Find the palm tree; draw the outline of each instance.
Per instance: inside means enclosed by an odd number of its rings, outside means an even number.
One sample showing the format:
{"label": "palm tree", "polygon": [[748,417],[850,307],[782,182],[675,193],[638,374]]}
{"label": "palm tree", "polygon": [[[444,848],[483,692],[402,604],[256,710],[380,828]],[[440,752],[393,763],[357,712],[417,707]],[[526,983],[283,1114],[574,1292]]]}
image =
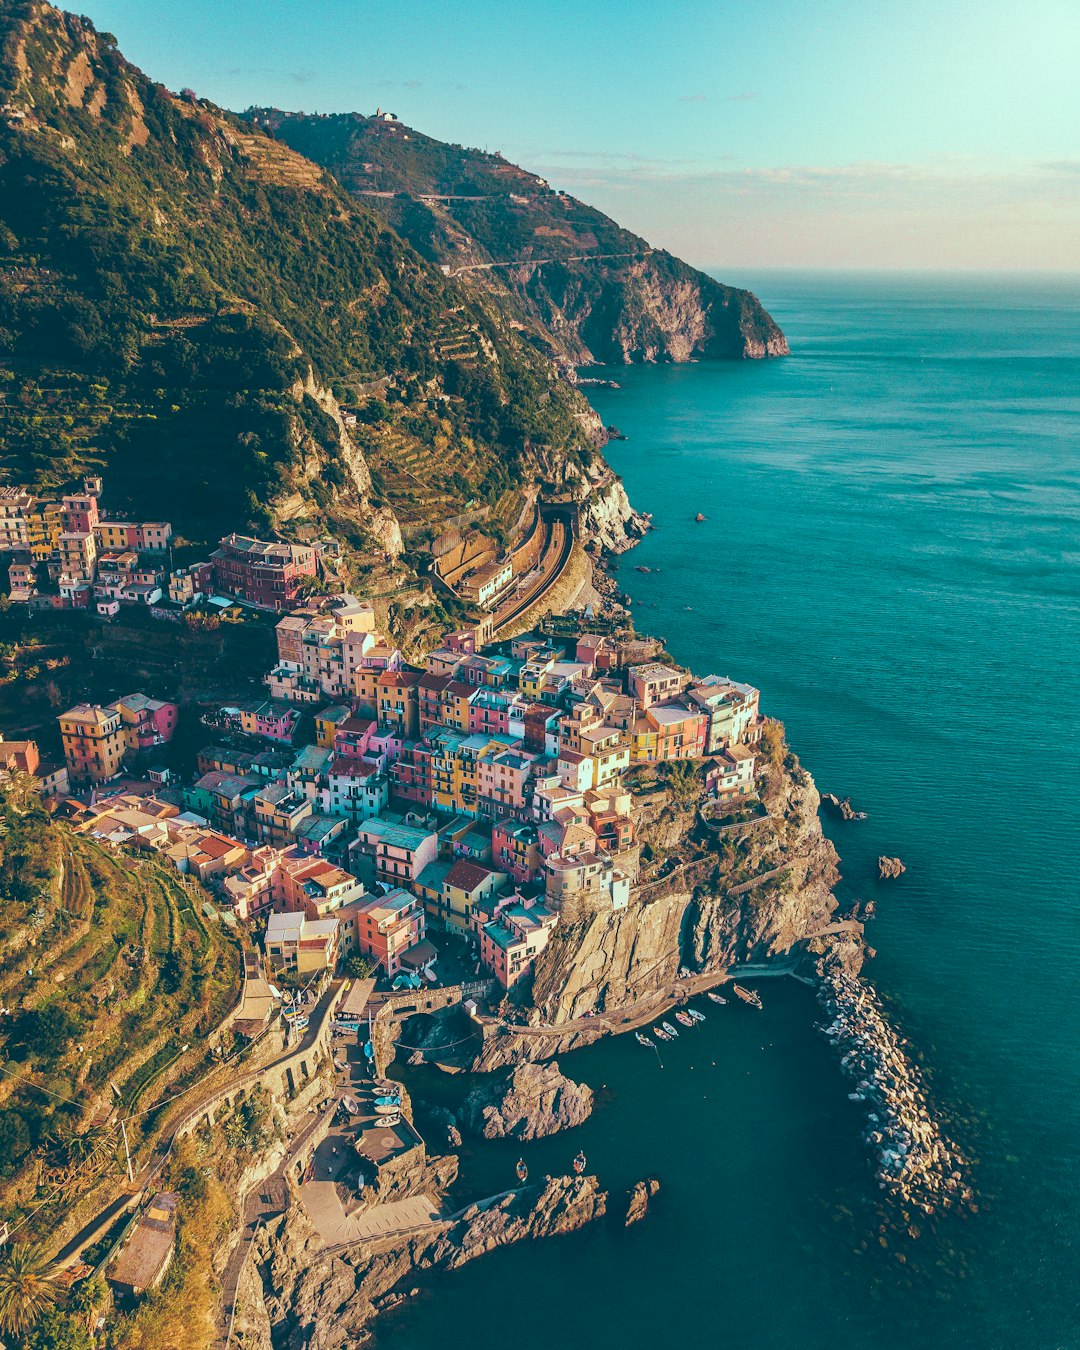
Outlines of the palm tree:
{"label": "palm tree", "polygon": [[11,1246],[5,1258],[0,1264],[0,1329],[7,1333],[20,1335],[32,1327],[46,1311],[54,1305],[59,1293],[53,1266],[39,1246],[27,1243],[18,1243]]}

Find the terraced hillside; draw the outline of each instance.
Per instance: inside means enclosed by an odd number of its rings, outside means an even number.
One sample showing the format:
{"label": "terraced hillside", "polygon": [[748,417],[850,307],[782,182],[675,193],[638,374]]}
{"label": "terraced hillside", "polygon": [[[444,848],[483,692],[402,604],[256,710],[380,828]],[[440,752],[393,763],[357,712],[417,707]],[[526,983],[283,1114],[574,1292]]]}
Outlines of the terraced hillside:
{"label": "terraced hillside", "polygon": [[68,1228],[117,1191],[124,1154],[117,1121],[124,1116],[133,1155],[152,1138],[159,1104],[212,1067],[208,1038],[239,1000],[242,953],[237,939],[214,915],[204,892],[155,859],[123,857],[51,820],[34,794],[16,782],[0,793],[0,1002],[7,1011],[0,1024],[0,1210],[25,1235],[54,1230],[62,1218]]}
{"label": "terraced hillside", "polygon": [[683,361],[700,357],[754,358],[787,354],[787,340],[752,293],[722,284],[629,231],[598,210],[498,155],[441,142],[397,121],[355,113],[323,116],[259,108],[245,114],[255,126],[270,128],[284,143],[326,168],[361,201],[375,209],[422,254],[476,292],[490,295],[538,341],[567,362]]}

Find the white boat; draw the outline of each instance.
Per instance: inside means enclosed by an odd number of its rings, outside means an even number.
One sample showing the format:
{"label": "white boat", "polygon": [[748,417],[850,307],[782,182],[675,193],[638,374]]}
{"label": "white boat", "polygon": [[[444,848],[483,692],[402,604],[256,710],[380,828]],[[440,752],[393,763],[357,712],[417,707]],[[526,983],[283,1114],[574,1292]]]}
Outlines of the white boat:
{"label": "white boat", "polygon": [[671,1040],[670,1036],[662,1027],[658,1026],[652,1028],[654,1036],[659,1040],[665,1042]]}
{"label": "white boat", "polygon": [[400,1113],[400,1102],[393,1104],[375,1104],[374,1109],[375,1113],[380,1116],[397,1115]]}
{"label": "white boat", "polygon": [[721,995],[712,991],[707,991],[707,997],[713,1002],[719,1005],[726,1005],[728,1000]]}
{"label": "white boat", "polygon": [[635,1032],[635,1037],[638,1043],[648,1048],[654,1048],[654,1042],[647,1036],[640,1032]]}
{"label": "white boat", "polygon": [[679,1034],[677,1028],[667,1021],[665,1021],[661,1024],[663,1029],[669,1037],[677,1038]]}

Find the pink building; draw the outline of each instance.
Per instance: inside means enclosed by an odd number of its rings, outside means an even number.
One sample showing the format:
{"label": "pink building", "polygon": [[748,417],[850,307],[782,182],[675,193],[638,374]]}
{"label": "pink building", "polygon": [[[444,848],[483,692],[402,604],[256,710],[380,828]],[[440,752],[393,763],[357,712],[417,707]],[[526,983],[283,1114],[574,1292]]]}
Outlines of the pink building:
{"label": "pink building", "polygon": [[544,905],[513,902],[499,908],[493,920],[482,928],[480,935],[481,961],[491,970],[503,988],[509,989],[531,971],[537,957],[546,946],[557,920],[557,915]]}
{"label": "pink building", "polygon": [[544,871],[536,825],[528,822],[522,823],[511,820],[496,822],[492,828],[491,848],[493,865],[510,876],[519,884],[526,884],[541,878]]}
{"label": "pink building", "polygon": [[482,688],[469,699],[468,733],[507,735],[509,728],[509,708],[511,700],[507,695]]}
{"label": "pink building", "polygon": [[378,729],[375,720],[352,716],[337,725],[333,740],[333,746],[336,756],[360,758],[368,755],[372,738]]}
{"label": "pink building", "polygon": [[530,777],[535,758],[527,754],[508,750],[498,754],[484,756],[477,763],[477,790],[481,813],[497,818],[513,815],[524,816],[529,813],[531,793]]}
{"label": "pink building", "polygon": [[147,750],[169,743],[175,730],[179,712],[178,706],[170,702],[150,698],[139,692],[115,700],[109,707],[120,713],[125,730],[125,739],[131,751]]}

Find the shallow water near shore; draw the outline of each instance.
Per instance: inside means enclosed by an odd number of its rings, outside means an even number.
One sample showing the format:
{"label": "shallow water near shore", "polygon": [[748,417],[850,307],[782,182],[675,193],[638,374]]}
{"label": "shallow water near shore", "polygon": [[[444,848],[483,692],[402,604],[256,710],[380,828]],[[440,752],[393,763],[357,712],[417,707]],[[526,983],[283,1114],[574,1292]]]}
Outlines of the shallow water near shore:
{"label": "shallow water near shore", "polygon": [[[620,562],[619,583],[634,596],[638,627],[665,635],[675,656],[697,668],[752,680],[822,789],[851,794],[868,821],[828,827],[843,857],[844,894],[878,899],[868,973],[918,1052],[950,1131],[975,1159],[979,1213],[947,1220],[915,1241],[879,1243],[879,1195],[860,1135],[863,1117],[820,1034],[813,994],[789,980],[761,981],[764,1012],[697,1001],[709,1020],[654,1056],[625,1036],[564,1058],[563,1070],[604,1090],[593,1119],[579,1130],[531,1146],[487,1145],[465,1152],[464,1176],[474,1196],[506,1188],[522,1151],[533,1175],[566,1170],[578,1146],[615,1198],[638,1177],[655,1174],[664,1187],[647,1221],[501,1251],[425,1286],[425,1294],[378,1325],[377,1342],[396,1349],[654,1345],[672,1338],[747,1347],[844,1346],[1066,1347],[1080,1345],[1075,1269],[1080,1220],[1080,1134],[1075,1125],[1080,1056],[1077,769],[1080,729],[1080,286],[1075,279],[724,274],[756,289],[788,335],[795,355],[783,362],[599,371],[623,387],[589,391],[601,416],[630,437],[607,451],[638,508],[653,511],[658,529]],[[877,884],[873,864],[879,853],[899,854],[910,869],[897,883]],[[427,1071],[418,1080],[452,1096],[461,1086]]]}

